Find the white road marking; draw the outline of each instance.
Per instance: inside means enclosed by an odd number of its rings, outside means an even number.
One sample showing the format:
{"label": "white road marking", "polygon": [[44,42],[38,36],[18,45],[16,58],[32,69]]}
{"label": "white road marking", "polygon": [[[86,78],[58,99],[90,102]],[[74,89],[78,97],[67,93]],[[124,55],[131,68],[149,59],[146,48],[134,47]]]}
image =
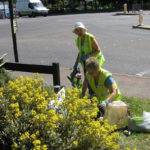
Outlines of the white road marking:
{"label": "white road marking", "polygon": [[146,70],[142,72],[136,74],[136,75],[141,77],[146,74],[149,74],[150,73],[150,69]]}

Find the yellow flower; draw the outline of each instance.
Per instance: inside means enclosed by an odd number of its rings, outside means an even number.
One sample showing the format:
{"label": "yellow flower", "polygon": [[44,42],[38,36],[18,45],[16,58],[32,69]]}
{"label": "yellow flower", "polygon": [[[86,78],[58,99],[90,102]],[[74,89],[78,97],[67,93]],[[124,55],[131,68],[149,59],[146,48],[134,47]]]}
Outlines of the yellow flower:
{"label": "yellow flower", "polygon": [[15,82],[15,84],[19,84],[19,80],[17,79],[13,82]]}
{"label": "yellow flower", "polygon": [[26,139],[27,137],[28,139],[30,135],[29,132],[25,132]]}
{"label": "yellow flower", "polygon": [[0,87],[0,92],[3,92],[3,87]]}
{"label": "yellow flower", "polygon": [[41,143],[41,141],[39,140],[34,140],[33,143],[35,145],[40,145]]}
{"label": "yellow flower", "polygon": [[78,141],[74,141],[73,144],[76,149],[78,146]]}
{"label": "yellow flower", "polygon": [[20,111],[16,113],[15,114],[15,118],[17,118],[21,116],[22,114],[22,112]]}
{"label": "yellow flower", "polygon": [[39,77],[39,73],[35,73],[34,76],[35,80],[36,79]]}
{"label": "yellow flower", "polygon": [[35,140],[36,139],[36,135],[34,133],[33,135],[32,133],[31,138]]}
{"label": "yellow flower", "polygon": [[62,96],[62,99],[65,99],[65,96]]}
{"label": "yellow flower", "polygon": [[52,131],[52,135],[56,134],[54,133],[56,132]]}
{"label": "yellow flower", "polygon": [[19,80],[22,81],[23,81],[23,76],[19,76]]}
{"label": "yellow flower", "polygon": [[56,128],[56,124],[51,124],[51,129],[53,132]]}
{"label": "yellow flower", "polygon": [[55,115],[55,111],[51,109],[51,110],[48,111],[48,114],[51,116]]}
{"label": "yellow flower", "polygon": [[26,99],[28,98],[28,94],[26,93],[25,93],[21,96]]}
{"label": "yellow flower", "polygon": [[29,91],[28,94],[31,98],[33,94],[32,91]]}
{"label": "yellow flower", "polygon": [[78,120],[74,121],[75,124],[79,125],[80,124],[80,120]]}
{"label": "yellow flower", "polygon": [[31,112],[32,115],[35,115],[36,113],[35,109],[34,111],[33,109]]}
{"label": "yellow flower", "polygon": [[16,100],[16,97],[13,95],[12,94],[11,100]]}
{"label": "yellow flower", "polygon": [[42,113],[40,114],[38,114],[34,116],[33,121],[36,122],[40,122],[38,123],[43,122],[47,120],[47,115],[46,115]]}
{"label": "yellow flower", "polygon": [[3,94],[4,93],[0,92],[0,98],[3,98]]}
{"label": "yellow flower", "polygon": [[57,117],[60,119],[64,118],[63,117],[63,115],[61,114]]}
{"label": "yellow flower", "polygon": [[35,150],[41,150],[41,146],[37,145],[32,149]]}
{"label": "yellow flower", "polygon": [[18,148],[18,144],[15,142],[12,144],[12,148]]}
{"label": "yellow flower", "polygon": [[44,91],[43,94],[43,96],[47,97],[48,96],[48,92],[46,91]]}
{"label": "yellow flower", "polygon": [[48,102],[44,100],[43,102],[37,105],[37,109],[40,110],[41,109],[45,110],[47,108]]}
{"label": "yellow flower", "polygon": [[55,100],[54,105],[57,105],[58,104],[58,100]]}
{"label": "yellow flower", "polygon": [[42,88],[40,87],[37,88],[37,93],[40,93],[42,90]]}
{"label": "yellow flower", "polygon": [[29,99],[25,99],[24,102],[28,104],[29,104],[33,102]]}
{"label": "yellow flower", "polygon": [[132,148],[126,148],[126,150],[136,150],[136,148],[130,149]]}
{"label": "yellow flower", "polygon": [[20,136],[19,140],[22,141],[26,139],[29,139],[30,137],[30,136],[29,132],[26,132]]}
{"label": "yellow flower", "polygon": [[39,135],[39,131],[38,129],[35,133],[38,137]]}
{"label": "yellow flower", "polygon": [[13,109],[15,108],[18,108],[19,106],[19,104],[17,103],[13,103],[8,106]]}
{"label": "yellow flower", "polygon": [[33,79],[32,81],[34,82],[32,83],[36,85],[38,83],[37,79]]}
{"label": "yellow flower", "polygon": [[41,150],[48,150],[47,145],[42,145]]}
{"label": "yellow flower", "polygon": [[45,82],[44,81],[44,79],[43,78],[39,78],[38,82],[41,83]]}
{"label": "yellow flower", "polygon": [[13,120],[10,120],[10,123],[13,124],[14,124]]}
{"label": "yellow flower", "polygon": [[49,98],[48,97],[48,101],[51,101],[53,99]]}
{"label": "yellow flower", "polygon": [[[5,119],[9,119],[9,115],[7,114],[5,115]],[[7,112],[8,113],[8,112]]]}
{"label": "yellow flower", "polygon": [[25,79],[26,84],[31,82],[32,80],[33,79],[27,76]]}

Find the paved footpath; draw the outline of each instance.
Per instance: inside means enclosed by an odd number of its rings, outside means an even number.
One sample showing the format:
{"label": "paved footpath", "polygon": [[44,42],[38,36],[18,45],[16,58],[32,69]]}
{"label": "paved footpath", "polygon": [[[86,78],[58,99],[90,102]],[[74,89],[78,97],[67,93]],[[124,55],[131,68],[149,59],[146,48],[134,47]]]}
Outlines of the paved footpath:
{"label": "paved footpath", "polygon": [[[150,78],[138,77],[139,76],[126,75],[116,74],[114,73],[113,75],[120,89],[123,96],[137,97],[142,98],[146,98],[150,99]],[[61,77],[61,85],[65,85],[66,88],[71,88],[71,86],[70,82],[67,78],[67,77],[71,72],[72,71],[68,68],[62,68],[60,69]],[[40,74],[40,77],[43,77],[45,80],[46,84],[51,85],[53,84],[52,75],[42,74]],[[12,74],[15,76],[23,75],[24,77],[27,76],[33,77],[33,74],[31,73],[20,72],[12,71]]]}

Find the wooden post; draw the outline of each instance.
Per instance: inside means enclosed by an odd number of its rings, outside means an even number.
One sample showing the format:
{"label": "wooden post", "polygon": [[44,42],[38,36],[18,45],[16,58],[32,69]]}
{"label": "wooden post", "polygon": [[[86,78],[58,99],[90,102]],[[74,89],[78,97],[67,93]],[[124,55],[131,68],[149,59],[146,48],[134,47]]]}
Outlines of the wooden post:
{"label": "wooden post", "polygon": [[59,63],[54,63],[52,64],[53,68],[56,68],[52,70],[54,70],[53,75],[53,85],[56,86],[56,85],[60,85],[60,72]]}

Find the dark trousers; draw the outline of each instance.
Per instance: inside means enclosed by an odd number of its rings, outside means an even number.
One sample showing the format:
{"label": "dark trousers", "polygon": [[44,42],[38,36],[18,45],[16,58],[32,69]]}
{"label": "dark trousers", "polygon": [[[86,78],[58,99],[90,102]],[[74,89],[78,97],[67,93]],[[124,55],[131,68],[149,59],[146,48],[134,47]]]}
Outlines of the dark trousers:
{"label": "dark trousers", "polygon": [[105,112],[103,107],[101,106],[97,106],[99,110],[97,116],[97,118],[103,117]]}

